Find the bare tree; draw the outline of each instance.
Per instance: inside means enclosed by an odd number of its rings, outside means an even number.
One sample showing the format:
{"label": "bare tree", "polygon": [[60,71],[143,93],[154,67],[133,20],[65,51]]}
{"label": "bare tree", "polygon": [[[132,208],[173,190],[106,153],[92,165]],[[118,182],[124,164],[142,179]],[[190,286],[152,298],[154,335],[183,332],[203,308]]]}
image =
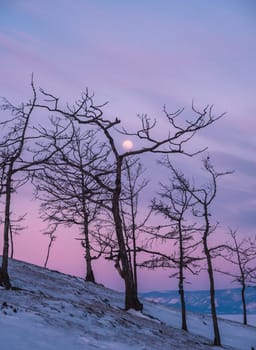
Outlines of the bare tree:
{"label": "bare tree", "polygon": [[[173,173],[167,184],[160,183],[159,200],[155,199],[152,202],[152,208],[154,212],[163,216],[169,223],[164,227],[167,228],[167,232],[160,232],[164,230],[160,230],[152,236],[157,240],[161,240],[165,247],[167,242],[173,253],[169,256],[160,252],[157,253],[154,258],[144,263],[144,266],[157,267],[168,267],[174,269],[179,271],[174,273],[170,277],[177,277],[179,282],[178,285],[178,289],[180,297],[182,321],[182,329],[187,331],[186,309],[184,285],[185,279],[185,270],[189,271],[196,275],[198,268],[197,262],[201,259],[195,256],[195,251],[197,250],[200,240],[196,239],[197,229],[195,223],[191,223],[192,211],[195,204],[195,201],[191,193],[188,192],[185,187],[180,185],[179,180]],[[169,170],[171,170],[168,158],[166,158],[167,162],[160,162]],[[177,246],[177,252],[175,249]]]}
{"label": "bare tree", "polygon": [[[115,231],[118,243],[121,263],[124,276],[125,288],[125,308],[128,309],[142,310],[142,305],[139,301],[133,272],[129,263],[126,247],[121,214],[120,202],[122,190],[122,186],[123,162],[129,157],[141,154],[150,153],[163,153],[174,154],[179,153],[193,155],[184,149],[184,145],[200,130],[210,125],[222,117],[223,114],[215,116],[213,113],[213,106],[207,106],[200,112],[192,105],[193,115],[192,119],[183,119],[179,118],[184,110],[179,110],[174,113],[168,113],[164,108],[164,115],[169,129],[166,135],[159,137],[154,132],[156,125],[156,120],[152,122],[147,115],[140,115],[141,127],[136,131],[131,133],[123,128],[119,130],[123,135],[135,137],[144,143],[140,148],[133,150],[122,152],[118,151],[118,146],[116,142],[116,128],[121,121],[117,118],[112,121],[103,116],[103,105],[94,105],[93,97],[87,90],[82,95],[73,105],[69,105],[65,108],[61,107],[59,98],[41,89],[43,101],[36,106],[39,108],[44,109],[52,113],[60,114],[66,118],[74,120],[81,124],[89,126],[93,126],[101,130],[105,143],[110,147],[111,151],[112,169],[111,168],[112,184],[106,184],[102,178],[102,172],[93,175],[95,181],[110,193],[112,205],[111,209],[115,226]],[[106,168],[103,175],[106,176]]]}
{"label": "bare tree", "polygon": [[256,251],[256,237],[252,238],[246,238],[239,240],[236,230],[229,229],[229,236],[231,237],[231,241],[226,244],[227,248],[224,250],[222,255],[225,260],[237,267],[238,272],[231,272],[218,269],[215,270],[226,275],[233,277],[233,282],[238,282],[241,286],[241,295],[243,310],[243,323],[247,326],[247,315],[246,298],[245,294],[247,286],[253,283],[252,276],[255,271]]}
{"label": "bare tree", "polygon": [[210,287],[210,293],[211,311],[214,334],[214,345],[221,346],[221,340],[218,323],[215,301],[215,287],[214,276],[213,259],[217,252],[217,247],[210,247],[209,242],[209,236],[215,232],[217,224],[211,224],[211,214],[210,209],[217,193],[217,182],[220,177],[231,173],[229,172],[217,172],[211,163],[209,155],[203,162],[204,169],[210,177],[209,183],[204,186],[198,188],[187,180],[181,172],[179,172],[172,167],[174,173],[181,186],[189,193],[196,202],[193,210],[195,217],[202,220],[202,224],[199,230],[202,234],[203,252],[205,256]]}
{"label": "bare tree", "polygon": [[44,268],[48,267],[47,266],[50,255],[51,249],[53,244],[56,239],[56,237],[55,232],[58,226],[58,223],[50,223],[52,224],[48,225],[49,230],[43,234],[48,235],[49,239],[48,247],[47,248],[47,252],[44,264]]}
{"label": "bare tree", "polygon": [[[9,258],[13,259],[14,257],[14,237],[22,232],[26,227],[20,224],[25,219],[26,215],[26,214],[18,216],[19,217],[14,217],[10,211],[10,224],[9,229],[10,227],[9,236]],[[2,217],[0,219],[0,225],[4,225],[4,221]]]}
{"label": "bare tree", "polygon": [[11,113],[11,118],[0,123],[1,127],[8,131],[3,136],[0,145],[1,186],[1,194],[5,196],[4,211],[4,240],[2,262],[0,273],[0,284],[8,289],[11,288],[11,285],[8,273],[9,238],[9,236],[11,229],[11,221],[10,217],[11,211],[11,202],[12,194],[20,187],[28,181],[28,177],[27,174],[16,177],[16,174],[21,172],[25,166],[23,155],[28,150],[27,143],[29,139],[28,134],[32,112],[34,108],[36,99],[36,95],[34,87],[32,82],[33,97],[31,101],[29,101],[29,106],[22,104],[19,106],[15,106],[5,99],[0,107],[2,111],[7,111]]}
{"label": "bare tree", "polygon": [[[64,225],[69,227],[76,225],[79,229],[83,237],[81,241],[85,250],[86,270],[86,280],[95,283],[95,278],[92,266],[92,260],[99,257],[100,254],[92,256],[91,238],[93,231],[89,228],[97,218],[100,212],[100,208],[103,204],[102,193],[102,188],[86,173],[93,173],[93,169],[99,166],[100,162],[105,162],[105,157],[102,146],[98,145],[96,132],[88,131],[82,134],[80,129],[71,123],[65,134],[62,134],[60,139],[56,138],[56,131],[63,122],[58,119],[51,119],[54,132],[50,135],[49,129],[44,136],[49,139],[56,149],[56,153],[49,163],[45,164],[43,168],[34,172],[33,178],[33,182],[36,186],[36,197],[40,199],[41,203],[41,217],[46,221],[55,229],[60,225]],[[63,146],[63,139],[71,141],[66,143],[66,147]]]}
{"label": "bare tree", "polygon": [[11,218],[12,196],[25,184],[29,181],[31,172],[38,166],[47,162],[55,151],[50,148],[46,149],[44,153],[37,153],[37,147],[38,143],[43,142],[40,135],[37,134],[33,124],[36,122],[31,120],[36,103],[37,96],[32,76],[31,86],[32,90],[32,98],[26,103],[16,106],[11,103],[7,99],[3,99],[0,110],[10,113],[10,118],[0,122],[1,129],[0,152],[0,178],[1,182],[0,187],[0,194],[4,201],[4,223],[2,264],[0,270],[0,284],[8,289],[12,288],[8,272],[9,239],[13,229]]}
{"label": "bare tree", "polygon": [[147,231],[152,229],[152,227],[148,227],[147,224],[152,212],[150,209],[144,216],[139,211],[142,192],[148,185],[148,180],[142,177],[145,171],[139,159],[140,158],[129,159],[129,158],[124,161],[124,176],[122,194],[120,201],[121,214],[124,234],[125,235],[127,251],[130,266],[133,271],[134,282],[137,293],[138,291],[138,278],[137,273],[138,259],[137,255],[138,249],[138,245],[141,245],[139,238]]}
{"label": "bare tree", "polygon": [[9,255],[12,260],[14,256],[14,235],[18,235],[21,232],[27,227],[20,224],[23,222],[26,216],[26,214],[25,214],[23,215],[22,215],[17,218],[11,218],[10,223],[10,255]]}

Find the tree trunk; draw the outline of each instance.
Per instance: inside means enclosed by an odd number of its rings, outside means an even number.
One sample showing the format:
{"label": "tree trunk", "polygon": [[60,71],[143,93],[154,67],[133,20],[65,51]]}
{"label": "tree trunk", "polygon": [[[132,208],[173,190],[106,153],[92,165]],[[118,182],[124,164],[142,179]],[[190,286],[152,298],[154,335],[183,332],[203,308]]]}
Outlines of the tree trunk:
{"label": "tree trunk", "polygon": [[127,254],[126,248],[125,241],[122,228],[122,222],[120,214],[120,205],[121,183],[121,175],[122,159],[117,157],[116,179],[115,188],[113,192],[112,201],[112,208],[113,216],[118,243],[119,247],[119,252],[120,258],[122,265],[123,274],[125,283],[125,310],[134,309],[138,311],[142,311],[143,307],[138,298],[136,284],[134,279],[132,266],[129,264],[129,260]]}
{"label": "tree trunk", "polygon": [[84,243],[85,252],[86,270],[86,275],[85,280],[88,282],[96,283],[94,274],[92,266],[91,250],[90,246],[89,233],[89,221],[88,212],[86,206],[86,196],[85,191],[86,185],[86,181],[84,177],[83,170],[82,166],[81,165],[82,181],[82,197],[83,223]]}
{"label": "tree trunk", "polygon": [[136,284],[133,277],[132,268],[129,263],[129,259],[128,259],[125,245],[125,241],[123,235],[122,227],[122,223],[119,211],[119,202],[116,195],[113,195],[113,201],[112,206],[116,232],[119,248],[119,252],[120,258],[122,265],[123,274],[125,283],[125,308],[126,310],[130,309],[134,309],[140,311],[142,310],[143,306],[140,302],[137,295],[137,291]]}
{"label": "tree trunk", "polygon": [[5,210],[4,231],[4,239],[3,250],[2,263],[0,271],[0,285],[4,286],[6,289],[10,289],[11,285],[8,272],[8,265],[9,245],[9,241],[10,219],[10,214],[11,196],[12,186],[11,188],[12,182],[12,174],[13,164],[11,163],[8,171],[6,183],[6,193]]}
{"label": "tree trunk", "polygon": [[214,333],[214,345],[217,346],[221,346],[221,339],[218,324],[217,314],[216,310],[215,299],[215,290],[214,277],[213,270],[211,253],[209,248],[208,247],[208,237],[210,230],[208,207],[209,204],[205,201],[204,204],[205,229],[203,237],[203,241],[204,251],[206,257],[208,274],[210,287],[210,294],[211,312],[213,325]]}
{"label": "tree trunk", "polygon": [[221,346],[221,341],[218,324],[216,308],[215,301],[215,290],[213,274],[212,268],[211,266],[208,270],[209,277],[210,281],[210,291],[211,309],[212,317],[214,332],[214,345],[217,346]]}
{"label": "tree trunk", "polygon": [[13,232],[10,224],[10,258],[13,259],[14,255],[14,245]]}
{"label": "tree trunk", "polygon": [[48,263],[49,258],[52,245],[52,244],[54,240],[52,236],[50,237],[50,241],[48,245],[46,257],[44,265],[44,268],[46,268]]}
{"label": "tree trunk", "polygon": [[243,313],[243,324],[246,325],[247,325],[247,313],[246,306],[245,291],[246,287],[244,283],[242,285],[241,295],[242,297]]}
{"label": "tree trunk", "polygon": [[183,284],[183,282],[180,282],[179,285],[179,292],[181,304],[182,318],[182,329],[186,331],[188,330],[187,326],[186,315],[186,311],[185,296]]}
{"label": "tree trunk", "polygon": [[85,232],[85,251],[86,269],[86,276],[85,280],[89,282],[96,283],[94,274],[92,266],[92,261],[90,247],[88,227],[88,220],[84,220],[86,221],[86,224],[84,228]]}
{"label": "tree trunk", "polygon": [[213,270],[210,252],[208,248],[206,239],[204,239],[204,247],[207,260],[208,273],[210,286],[210,294],[211,312],[213,325],[214,333],[214,345],[217,346],[221,346],[221,341],[219,329],[215,302],[215,290],[214,279]]}
{"label": "tree trunk", "polygon": [[183,253],[184,255],[183,249],[182,230],[181,224],[179,221],[179,244],[180,256],[179,275],[179,292],[181,304],[182,318],[182,329],[186,331],[188,330],[187,326],[186,315],[186,306],[185,302],[184,285],[184,275],[183,271],[184,265],[184,260]]}

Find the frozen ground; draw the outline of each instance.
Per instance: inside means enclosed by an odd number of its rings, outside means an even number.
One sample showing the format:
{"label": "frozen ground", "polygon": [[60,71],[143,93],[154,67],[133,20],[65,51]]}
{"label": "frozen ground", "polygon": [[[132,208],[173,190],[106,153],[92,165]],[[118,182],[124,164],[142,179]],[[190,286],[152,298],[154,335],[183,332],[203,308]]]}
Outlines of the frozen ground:
{"label": "frozen ground", "polygon": [[[131,311],[127,312],[123,311],[123,294],[90,283],[86,283],[81,279],[45,269],[24,262],[10,261],[10,273],[13,285],[21,290],[0,290],[0,339],[5,349],[14,350],[83,350],[107,349],[112,350],[186,350],[190,349],[197,350],[219,349],[211,345],[213,340],[211,321],[208,316],[189,313],[188,322],[190,333],[180,331],[180,316],[179,312],[162,305],[145,302],[143,314]],[[233,321],[221,320],[220,324],[222,339],[225,349],[251,350],[252,345],[256,348],[256,327],[242,325]]]}
{"label": "frozen ground", "polygon": [[[235,315],[237,314],[224,314],[220,316],[220,318],[236,321],[242,323],[243,321],[243,315],[241,314]],[[251,314],[247,315],[247,322],[249,325],[256,326],[256,314]]]}

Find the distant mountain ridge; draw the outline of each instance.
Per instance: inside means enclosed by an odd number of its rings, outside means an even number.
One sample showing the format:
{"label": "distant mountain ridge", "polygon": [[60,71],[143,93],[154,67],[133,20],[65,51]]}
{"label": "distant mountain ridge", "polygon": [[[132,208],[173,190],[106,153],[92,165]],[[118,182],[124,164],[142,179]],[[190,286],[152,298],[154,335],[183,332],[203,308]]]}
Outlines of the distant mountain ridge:
{"label": "distant mountain ridge", "polygon": [[[239,288],[232,288],[226,289],[216,290],[216,299],[217,312],[219,315],[224,314],[242,314],[242,310],[241,291]],[[191,311],[206,314],[210,314],[210,298],[208,289],[199,291],[185,291],[186,306],[188,311]],[[180,308],[180,300],[179,296],[178,291],[171,290],[169,291],[157,291],[145,292],[140,294],[141,298],[150,301],[172,307],[176,308]],[[256,314],[256,287],[248,287],[246,291],[246,296],[247,310],[248,314]]]}

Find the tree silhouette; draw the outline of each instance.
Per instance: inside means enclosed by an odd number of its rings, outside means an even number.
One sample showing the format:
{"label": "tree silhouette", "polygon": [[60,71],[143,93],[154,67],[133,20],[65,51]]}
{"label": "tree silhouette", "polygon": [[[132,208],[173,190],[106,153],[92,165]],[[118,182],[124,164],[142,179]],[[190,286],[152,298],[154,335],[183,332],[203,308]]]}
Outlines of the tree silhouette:
{"label": "tree silhouette", "polygon": [[172,252],[171,255],[161,253],[160,251],[156,253],[154,257],[142,264],[151,268],[160,267],[167,267],[179,271],[172,274],[170,277],[178,277],[178,289],[180,297],[182,321],[182,329],[187,331],[186,309],[184,285],[185,279],[185,270],[189,271],[195,275],[198,270],[197,262],[202,259],[194,255],[200,243],[197,231],[196,223],[191,223],[192,212],[195,204],[196,203],[192,195],[185,187],[180,185],[179,179],[176,172],[171,171],[173,168],[168,157],[159,163],[166,167],[172,175],[166,184],[160,183],[160,190],[158,193],[158,199],[152,200],[152,208],[154,212],[161,215],[167,220],[167,224],[163,228],[165,229],[159,229],[157,233],[154,233],[152,239],[160,240],[162,244],[167,245]]}
{"label": "tree silhouette", "polygon": [[139,205],[142,192],[148,185],[148,181],[143,177],[144,169],[138,157],[133,159],[125,159],[124,165],[123,188],[121,202],[121,212],[123,227],[123,231],[125,236],[127,251],[131,268],[133,271],[135,287],[138,292],[138,278],[137,274],[138,258],[137,254],[138,250],[138,245],[142,244],[139,240],[140,237],[144,235],[147,230],[151,230],[152,228],[147,226],[147,224],[151,214],[151,210],[143,216],[139,211],[140,206]]}
{"label": "tree silhouette", "polygon": [[137,138],[139,145],[137,149],[126,151],[120,151],[118,147],[117,139],[117,128],[121,121],[117,118],[110,120],[103,115],[103,109],[104,105],[96,105],[94,102],[94,96],[89,94],[88,90],[82,93],[81,97],[72,104],[63,108],[60,102],[59,98],[41,89],[41,93],[42,101],[37,104],[37,108],[44,109],[52,114],[61,115],[65,118],[76,121],[76,122],[89,128],[93,126],[101,131],[101,137],[110,150],[109,158],[111,158],[111,174],[112,180],[110,183],[106,183],[103,178],[109,173],[107,168],[91,175],[97,183],[101,186],[108,192],[111,199],[111,210],[115,227],[115,232],[117,239],[125,286],[125,308],[139,310],[143,307],[139,300],[136,288],[134,274],[129,263],[129,259],[126,247],[122,220],[120,203],[123,181],[122,177],[123,173],[123,166],[126,159],[140,154],[151,153],[160,153],[192,155],[199,152],[189,152],[184,149],[185,144],[200,130],[212,124],[217,120],[221,118],[223,114],[215,116],[213,112],[213,106],[207,106],[200,112],[192,105],[193,117],[189,119],[180,118],[184,109],[169,114],[164,107],[164,116],[168,131],[166,134],[161,136],[155,131],[157,124],[156,120],[152,120],[145,114],[139,116],[141,126],[134,132],[129,132],[124,128],[119,129],[119,134]]}
{"label": "tree silhouette", "polygon": [[[42,135],[49,140],[56,152],[54,157],[42,169],[34,171],[33,180],[36,190],[36,197],[40,199],[41,203],[41,216],[43,220],[48,222],[50,226],[50,232],[55,231],[58,226],[63,225],[70,227],[74,225],[78,227],[82,235],[81,243],[85,250],[86,272],[85,280],[95,283],[95,278],[92,266],[92,260],[99,257],[101,255],[92,256],[92,231],[90,227],[96,220],[103,202],[102,195],[102,188],[87,173],[93,173],[95,168],[99,167],[100,163],[105,162],[106,159],[103,153],[103,148],[97,142],[97,133],[90,130],[84,133],[71,122],[68,127],[60,126],[65,121],[58,119],[52,119],[51,122],[53,132],[43,130]],[[61,138],[55,130],[65,128],[65,133],[61,133]],[[54,238],[51,234],[49,238]]]}
{"label": "tree silhouette", "polygon": [[211,205],[215,198],[217,193],[217,182],[219,177],[232,173],[230,172],[218,172],[214,169],[209,156],[203,160],[203,166],[210,179],[209,183],[201,187],[197,187],[188,181],[183,174],[172,167],[174,173],[182,188],[189,193],[196,202],[194,205],[193,213],[196,218],[201,219],[201,226],[199,229],[202,235],[203,252],[205,256],[210,288],[210,295],[211,311],[214,334],[214,345],[221,346],[221,340],[218,323],[215,301],[215,286],[214,277],[213,258],[216,253],[216,247],[211,248],[209,244],[209,236],[215,232],[217,225],[211,223],[211,213],[210,211]]}
{"label": "tree silhouette", "polygon": [[32,85],[33,96],[29,103],[16,106],[12,105],[7,99],[3,99],[0,109],[10,114],[10,118],[0,122],[3,132],[3,133],[0,143],[0,157],[1,179],[1,196],[4,197],[4,239],[2,260],[2,264],[0,270],[0,284],[8,289],[11,288],[11,284],[8,272],[9,241],[10,233],[12,229],[11,218],[11,210],[12,196],[14,192],[28,181],[28,175],[25,171],[29,169],[35,161],[34,159],[27,161],[29,150],[28,145],[32,138],[29,134],[30,124],[36,100],[36,94],[32,80]]}
{"label": "tree silhouette", "polygon": [[255,273],[256,247],[256,237],[252,238],[246,238],[239,240],[236,230],[229,229],[229,235],[231,238],[231,242],[226,243],[226,249],[223,251],[222,256],[226,261],[236,266],[237,268],[237,272],[224,271],[223,269],[217,269],[217,271],[229,276],[233,277],[233,282],[238,282],[241,286],[241,295],[243,310],[243,324],[247,325],[247,312],[245,290],[246,292],[246,287],[254,282],[252,278],[253,273]]}
{"label": "tree silhouette", "polygon": [[20,188],[28,182],[31,174],[37,167],[41,166],[49,161],[55,151],[49,148],[39,153],[37,147],[44,142],[38,133],[35,126],[36,120],[33,115],[35,109],[37,98],[36,91],[32,77],[31,83],[32,93],[32,97],[27,103],[23,103],[19,105],[14,105],[5,98],[0,106],[0,110],[9,114],[9,118],[0,122],[2,132],[0,142],[0,178],[1,182],[0,187],[0,194],[4,202],[4,216],[3,221],[4,231],[3,235],[4,241],[3,247],[2,262],[0,270],[0,284],[8,289],[12,288],[8,272],[9,239],[12,236],[15,220],[12,221],[11,216],[12,198],[19,188]]}

